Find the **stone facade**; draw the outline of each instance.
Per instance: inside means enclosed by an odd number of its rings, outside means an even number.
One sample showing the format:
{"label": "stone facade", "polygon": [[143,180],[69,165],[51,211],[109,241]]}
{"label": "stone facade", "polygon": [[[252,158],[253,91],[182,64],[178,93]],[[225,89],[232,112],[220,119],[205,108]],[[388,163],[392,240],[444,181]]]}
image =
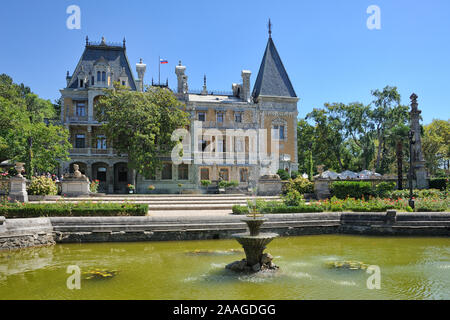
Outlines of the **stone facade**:
{"label": "stone facade", "polygon": [[[241,71],[242,84],[232,84],[232,92],[225,94],[215,93],[208,91],[206,77],[201,92],[195,93],[189,90],[187,68],[180,63],[175,69],[177,80],[176,96],[186,105],[186,111],[191,115],[190,136],[184,143],[184,157],[179,164],[173,162],[169,154],[162,156],[163,169],[156,172],[154,177],[146,178],[138,175],[136,182],[137,193],[149,193],[148,188],[151,184],[156,188],[153,193],[201,192],[201,180],[209,180],[215,183],[221,180],[238,181],[240,190],[246,190],[250,187],[249,180],[258,181],[259,177],[266,174],[274,174],[280,168],[290,172],[298,170],[297,155],[297,98],[274,44],[270,37],[252,93],[251,88],[251,71],[245,70]],[[80,165],[80,171],[91,179],[100,180],[99,192],[116,193],[124,193],[128,183],[134,183],[133,174],[127,167],[127,158],[117,156],[113,148],[103,135],[100,125],[95,119],[95,102],[102,93],[101,89],[112,86],[113,81],[120,80],[134,90],[142,90],[146,66],[141,61],[135,66],[140,79],[134,80],[126,55],[126,47],[107,45],[103,39],[100,45],[87,42],[85,51],[73,75],[67,78],[67,88],[61,90],[64,103],[61,120],[70,129],[71,141],[74,147],[71,153],[72,162],[63,164],[64,171],[69,171],[72,163]],[[264,154],[266,158],[275,155],[274,144],[279,154],[278,166],[264,169],[260,160],[252,161],[254,154]],[[257,132],[261,129],[265,129],[267,134],[265,150],[259,148],[262,137]],[[215,155],[210,157],[202,152],[209,144]],[[229,137],[226,130],[237,130],[233,136]],[[227,159],[227,154],[234,153],[234,160]],[[275,131],[279,138],[276,143],[274,136]],[[201,129],[196,131],[197,125],[201,125]],[[197,161],[200,153],[201,162]],[[111,55],[118,58],[111,59]]]}

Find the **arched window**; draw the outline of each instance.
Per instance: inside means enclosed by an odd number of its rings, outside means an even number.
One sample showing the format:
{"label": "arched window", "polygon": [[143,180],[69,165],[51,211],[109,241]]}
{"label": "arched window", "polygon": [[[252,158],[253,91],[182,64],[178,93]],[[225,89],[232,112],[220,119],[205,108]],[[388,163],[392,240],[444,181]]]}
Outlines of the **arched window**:
{"label": "arched window", "polygon": [[105,82],[106,80],[106,72],[103,71],[102,74],[102,82]]}
{"label": "arched window", "polygon": [[97,82],[100,82],[101,80],[101,72],[99,71],[97,71]]}

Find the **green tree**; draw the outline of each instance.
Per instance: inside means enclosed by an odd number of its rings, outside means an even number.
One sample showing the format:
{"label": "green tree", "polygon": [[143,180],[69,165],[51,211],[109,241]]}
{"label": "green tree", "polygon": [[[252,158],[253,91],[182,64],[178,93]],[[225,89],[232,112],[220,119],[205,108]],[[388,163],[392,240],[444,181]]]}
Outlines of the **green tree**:
{"label": "green tree", "polygon": [[429,124],[423,127],[424,133],[422,145],[424,156],[428,170],[432,174],[437,174],[440,168],[449,171],[450,153],[450,120],[439,120],[435,119]]}
{"label": "green tree", "polygon": [[408,107],[400,105],[401,97],[396,87],[386,86],[382,91],[378,90],[371,91],[375,99],[373,102],[374,106],[375,106],[371,113],[371,120],[373,121],[377,143],[377,149],[375,163],[376,172],[383,173],[388,172],[386,157],[388,151],[387,144],[387,136],[389,135],[389,131],[399,124],[405,124],[408,120]]}
{"label": "green tree", "polygon": [[26,173],[28,177],[32,176],[34,171],[53,171],[58,165],[58,160],[68,160],[68,151],[70,147],[68,140],[68,131],[63,126],[44,125],[44,118],[53,119],[55,116],[55,110],[50,101],[39,98],[36,94],[32,93],[30,89],[22,84],[18,85],[13,82],[12,78],[4,74],[0,75],[0,161],[8,160],[26,162]]}
{"label": "green tree", "polygon": [[114,149],[120,154],[127,154],[130,168],[145,176],[151,176],[157,168],[161,168],[161,156],[169,156],[177,142],[170,141],[173,131],[179,128],[185,128],[189,123],[189,114],[184,111],[184,105],[180,103],[170,90],[158,88],[148,88],[146,92],[135,92],[116,84],[115,89],[105,90],[105,96],[99,99],[97,106],[97,118],[104,123],[103,127],[108,139],[113,142]]}

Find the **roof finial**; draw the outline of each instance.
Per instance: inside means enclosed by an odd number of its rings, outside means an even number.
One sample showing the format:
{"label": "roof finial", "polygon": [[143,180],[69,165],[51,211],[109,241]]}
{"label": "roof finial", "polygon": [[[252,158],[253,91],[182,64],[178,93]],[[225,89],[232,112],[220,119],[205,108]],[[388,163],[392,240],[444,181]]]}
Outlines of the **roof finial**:
{"label": "roof finial", "polygon": [[206,73],[204,76],[204,82],[203,89],[201,93],[201,95],[207,95],[208,93],[207,88],[206,77]]}
{"label": "roof finial", "polygon": [[86,46],[90,45],[89,44],[89,39],[87,35],[86,37]]}
{"label": "roof finial", "polygon": [[272,24],[270,19],[269,17],[268,28],[269,38],[271,38],[272,32]]}
{"label": "roof finial", "polygon": [[126,40],[124,36],[123,41],[123,48],[126,48]]}

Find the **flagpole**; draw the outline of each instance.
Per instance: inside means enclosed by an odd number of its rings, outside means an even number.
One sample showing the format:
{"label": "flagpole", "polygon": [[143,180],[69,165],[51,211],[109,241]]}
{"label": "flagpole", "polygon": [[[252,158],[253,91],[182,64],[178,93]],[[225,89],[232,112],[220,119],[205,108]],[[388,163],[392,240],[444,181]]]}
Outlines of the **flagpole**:
{"label": "flagpole", "polygon": [[159,72],[158,85],[160,84],[160,70],[161,60],[159,55],[158,66],[159,64]]}

